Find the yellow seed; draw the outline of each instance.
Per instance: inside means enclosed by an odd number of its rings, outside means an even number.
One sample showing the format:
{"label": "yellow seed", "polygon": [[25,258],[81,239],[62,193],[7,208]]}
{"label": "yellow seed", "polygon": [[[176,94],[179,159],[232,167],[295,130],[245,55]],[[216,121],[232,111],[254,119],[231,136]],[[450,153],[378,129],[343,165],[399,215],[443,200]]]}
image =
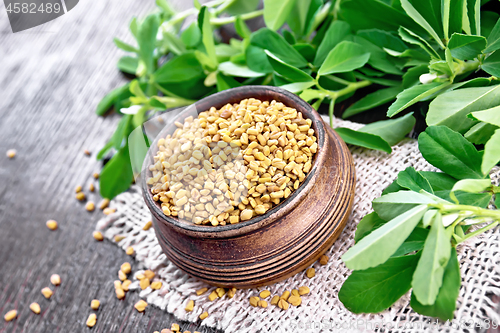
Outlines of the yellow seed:
{"label": "yellow seed", "polygon": [[293,289],[291,292],[291,295],[296,296],[300,296],[299,291],[297,289]]}
{"label": "yellow seed", "polygon": [[11,159],[15,157],[17,152],[16,151],[15,149],[8,149],[6,153],[7,157]]}
{"label": "yellow seed", "polygon": [[75,190],[75,193],[78,193],[82,191],[82,186],[78,185]]}
{"label": "yellow seed", "polygon": [[90,307],[94,310],[98,310],[100,306],[100,301],[96,299],[95,299],[91,301]]}
{"label": "yellow seed", "polygon": [[258,306],[258,302],[260,301],[259,297],[255,296],[253,296],[249,298],[249,302],[251,306],[256,307]]}
{"label": "yellow seed", "polygon": [[150,229],[153,224],[152,221],[148,221],[143,227],[143,231],[144,230],[146,231]]}
{"label": "yellow seed", "polygon": [[198,317],[202,320],[203,320],[207,318],[208,316],[208,312],[204,312]]}
{"label": "yellow seed", "polygon": [[306,276],[309,278],[311,278],[315,276],[315,269],[313,268],[308,268],[306,271]]}
{"label": "yellow seed", "polygon": [[328,263],[329,257],[325,255],[322,255],[319,260],[320,264],[322,265],[326,265]]}
{"label": "yellow seed", "polygon": [[299,295],[302,295],[300,296],[308,294],[310,291],[309,287],[305,286],[301,286],[303,287],[299,287]]}
{"label": "yellow seed", "polygon": [[121,235],[115,235],[114,237],[114,241],[118,243],[118,242],[122,241],[125,237]]}
{"label": "yellow seed", "polygon": [[129,287],[132,281],[128,279],[127,279],[122,282],[121,287],[124,291],[128,291],[129,289]]}
{"label": "yellow seed", "polygon": [[180,331],[180,328],[178,324],[174,323],[171,325],[171,330],[176,332]]}
{"label": "yellow seed", "polygon": [[139,273],[135,275],[136,279],[141,280],[145,278],[146,278],[144,274],[143,273]]}
{"label": "yellow seed", "polygon": [[269,290],[264,290],[260,292],[259,296],[264,299],[270,296],[270,294],[271,294]]}
{"label": "yellow seed", "polygon": [[84,152],[85,155],[90,156],[91,154],[89,150],[85,149]]}
{"label": "yellow seed", "polygon": [[4,320],[7,322],[11,321],[17,317],[17,311],[15,310],[11,310],[7,312],[4,317]]}
{"label": "yellow seed", "polygon": [[143,278],[145,279],[140,280],[140,287],[143,291],[144,290],[150,286],[150,280],[147,278]]}
{"label": "yellow seed", "polygon": [[97,179],[99,178],[99,173],[94,173],[93,176],[96,180]]}
{"label": "yellow seed", "polygon": [[289,307],[289,303],[286,301],[282,299],[279,299],[278,304],[277,304],[279,308],[284,309],[282,310],[287,310]]}
{"label": "yellow seed", "polygon": [[217,293],[219,298],[220,298],[224,296],[226,292],[224,288],[218,288],[216,289],[216,293]]}
{"label": "yellow seed", "polygon": [[128,248],[127,246],[126,253],[128,255],[133,255],[134,253],[135,252],[133,247],[129,246]]}
{"label": "yellow seed", "polygon": [[119,272],[118,270],[118,276],[120,281],[125,281],[127,279],[127,275],[120,270]]}
{"label": "yellow seed", "polygon": [[139,300],[134,306],[137,311],[139,312],[143,312],[147,306],[149,304],[143,300]]}
{"label": "yellow seed", "polygon": [[84,193],[82,192],[80,192],[76,194],[76,198],[80,201],[82,201],[86,199],[86,197]]}
{"label": "yellow seed", "polygon": [[209,295],[208,297],[209,301],[214,301],[217,297],[218,299],[218,294],[214,291],[212,291]]}
{"label": "yellow seed", "polygon": [[240,217],[242,221],[243,221],[251,219],[253,214],[252,210],[249,209],[245,209],[241,212]]}
{"label": "yellow seed", "polygon": [[297,296],[293,295],[289,297],[288,302],[293,305],[295,306],[299,306],[300,305],[302,300],[301,300],[300,296]]}
{"label": "yellow seed", "polygon": [[123,273],[128,274],[131,272],[131,264],[127,262],[126,262],[121,265],[120,269]]}
{"label": "yellow seed", "polygon": [[44,296],[45,298],[50,299],[53,294],[52,290],[50,288],[46,287],[42,289],[41,292]]}
{"label": "yellow seed", "polygon": [[97,231],[94,231],[93,234],[94,239],[98,240],[96,241],[101,241],[103,240],[103,236],[101,232]]}
{"label": "yellow seed", "polygon": [[53,285],[57,286],[61,284],[61,279],[59,275],[57,274],[53,274],[52,276],[51,274],[50,281]]}
{"label": "yellow seed", "polygon": [[259,307],[263,308],[267,308],[268,306],[268,305],[267,301],[263,300],[259,300],[258,305]]}
{"label": "yellow seed", "polygon": [[198,296],[203,294],[209,289],[205,287],[203,288],[202,288],[196,291],[196,293]]}
{"label": "yellow seed", "polygon": [[109,215],[117,211],[116,210],[115,208],[105,208],[103,211],[103,212],[105,215]]}
{"label": "yellow seed", "polygon": [[86,324],[89,328],[93,328],[91,327],[95,326],[97,318],[95,313],[91,313],[93,314],[90,314],[86,322]]}
{"label": "yellow seed", "polygon": [[93,183],[90,183],[89,188],[89,189],[92,193],[93,191],[94,193],[95,187]]}
{"label": "yellow seed", "polygon": [[185,308],[185,311],[190,312],[193,310],[194,306],[194,302],[193,300],[189,300]]}
{"label": "yellow seed", "polygon": [[40,305],[38,303],[34,302],[32,303],[31,303],[29,308],[30,308],[32,312],[36,314],[40,314],[41,310]]}
{"label": "yellow seed", "polygon": [[258,205],[254,208],[255,210],[255,212],[259,215],[261,215],[265,213],[266,212],[266,208],[262,205]]}
{"label": "yellow seed", "polygon": [[152,282],[150,286],[152,290],[157,290],[161,289],[162,285],[162,282],[160,281],[155,281],[153,282]]}
{"label": "yellow seed", "polygon": [[280,299],[281,298],[277,295],[275,295],[271,300],[271,304],[273,305],[277,305]]}
{"label": "yellow seed", "polygon": [[99,207],[102,211],[103,210],[107,208],[110,202],[110,200],[106,198],[105,198],[100,202]]}
{"label": "yellow seed", "polygon": [[145,277],[149,279],[150,280],[151,280],[155,277],[155,273],[154,272],[150,270],[148,270],[144,271],[144,273]]}
{"label": "yellow seed", "polygon": [[56,230],[58,227],[58,223],[54,220],[49,220],[46,222],[46,226],[51,230]]}
{"label": "yellow seed", "polygon": [[86,210],[90,212],[94,211],[95,207],[95,205],[92,201],[88,201],[90,202],[87,202],[86,207],[85,205]]}
{"label": "yellow seed", "polygon": [[233,298],[235,295],[237,289],[236,288],[232,288],[228,290],[227,295],[228,298]]}
{"label": "yellow seed", "polygon": [[288,290],[284,291],[282,295],[279,297],[282,299],[286,301],[287,301],[290,295],[290,291],[286,291]]}

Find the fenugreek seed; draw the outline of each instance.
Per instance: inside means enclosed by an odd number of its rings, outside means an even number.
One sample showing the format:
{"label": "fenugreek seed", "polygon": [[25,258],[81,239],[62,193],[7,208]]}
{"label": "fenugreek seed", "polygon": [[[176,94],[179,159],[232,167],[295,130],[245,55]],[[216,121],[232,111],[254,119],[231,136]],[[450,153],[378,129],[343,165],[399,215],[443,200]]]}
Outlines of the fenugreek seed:
{"label": "fenugreek seed", "polygon": [[259,300],[258,305],[259,307],[263,308],[267,308],[268,306],[268,305],[267,301],[263,300]]}
{"label": "fenugreek seed", "polygon": [[135,252],[134,248],[130,246],[128,248],[127,246],[126,253],[128,255],[133,255]]}
{"label": "fenugreek seed", "polygon": [[109,215],[116,212],[116,209],[114,208],[105,208],[103,211],[103,212],[105,215]]}
{"label": "fenugreek seed", "polygon": [[208,316],[208,312],[204,312],[198,317],[202,320],[203,320],[207,318]]}
{"label": "fenugreek seed", "polygon": [[89,189],[92,193],[93,191],[94,193],[95,187],[93,183],[90,183],[89,188]]}
{"label": "fenugreek seed", "polygon": [[140,312],[144,312],[145,309],[148,305],[148,303],[143,300],[139,300],[134,306],[137,311]]}
{"label": "fenugreek seed", "polygon": [[255,296],[253,296],[249,298],[249,302],[251,306],[256,307],[258,306],[258,302],[260,301],[259,297]]}
{"label": "fenugreek seed", "polygon": [[101,241],[103,240],[103,236],[101,232],[99,231],[94,231],[93,234],[94,239],[98,240],[96,241]]}
{"label": "fenugreek seed", "polygon": [[196,291],[196,293],[198,296],[203,294],[209,289],[205,287],[203,288],[202,288]]}
{"label": "fenugreek seed", "polygon": [[99,209],[103,210],[107,208],[109,206],[110,200],[106,198],[104,198],[99,204]]}
{"label": "fenugreek seed", "polygon": [[260,292],[259,296],[263,299],[264,299],[270,296],[270,294],[271,294],[269,290],[264,290]]}
{"label": "fenugreek seed", "polygon": [[58,227],[58,223],[54,220],[49,220],[46,222],[46,226],[51,230],[56,230]]}
{"label": "fenugreek seed", "polygon": [[126,262],[121,265],[120,270],[125,274],[129,274],[131,271],[131,264],[127,262]]}
{"label": "fenugreek seed", "polygon": [[272,297],[271,302],[272,305],[277,305],[280,299],[281,298],[277,295],[276,295]]}
{"label": "fenugreek seed", "polygon": [[81,187],[80,185],[76,187],[75,192],[76,193],[78,193],[82,191],[82,185]]}
{"label": "fenugreek seed", "polygon": [[41,310],[40,305],[38,303],[34,302],[32,303],[31,303],[29,307],[33,313],[38,314],[40,314]]}
{"label": "fenugreek seed", "polygon": [[218,288],[216,289],[216,293],[217,293],[219,298],[220,298],[224,296],[226,292],[224,288]]}
{"label": "fenugreek seed", "polygon": [[291,292],[291,295],[296,296],[300,296],[299,291],[297,289],[293,289]]}
{"label": "fenugreek seed", "polygon": [[290,291],[286,291],[288,290],[284,291],[282,295],[279,297],[287,302],[290,295]]}
{"label": "fenugreek seed", "polygon": [[125,291],[121,288],[116,288],[115,291],[117,298],[121,300],[122,299],[125,297]]}
{"label": "fenugreek seed", "polygon": [[61,279],[59,275],[57,274],[52,274],[50,278],[50,282],[55,286],[57,286],[61,284]]}
{"label": "fenugreek seed", "polygon": [[84,152],[84,153],[86,156],[90,156],[91,154],[89,150],[85,149]]}
{"label": "fenugreek seed", "polygon": [[87,202],[86,207],[85,205],[86,210],[90,212],[94,211],[95,207],[95,205],[92,201],[88,201],[90,202]]}
{"label": "fenugreek seed", "polygon": [[11,159],[15,157],[17,152],[16,151],[15,149],[8,149],[6,153],[7,157]]}
{"label": "fenugreek seed", "polygon": [[295,306],[299,306],[300,305],[302,301],[300,297],[301,296],[297,296],[293,295],[289,297],[288,302],[293,305]]}
{"label": "fenugreek seed", "polygon": [[152,221],[149,221],[143,226],[143,230],[147,231],[148,230],[150,229],[153,224]]}
{"label": "fenugreek seed", "polygon": [[175,332],[181,331],[180,330],[180,326],[178,324],[174,323],[171,325],[171,330]]}
{"label": "fenugreek seed", "polygon": [[282,310],[287,310],[289,307],[289,303],[286,301],[282,299],[279,299],[278,304],[277,304],[279,308],[284,309]]}
{"label": "fenugreek seed", "polygon": [[90,307],[94,310],[98,310],[100,306],[100,301],[96,299],[95,299],[91,301]]}
{"label": "fenugreek seed", "polygon": [[300,286],[298,291],[300,296],[308,294],[310,291],[309,287],[305,286],[302,286],[301,288]]}
{"label": "fenugreek seed", "polygon": [[241,212],[240,217],[242,221],[243,221],[251,219],[253,214],[253,211],[249,209],[245,209]]}
{"label": "fenugreek seed", "polygon": [[76,198],[80,201],[84,201],[86,198],[85,194],[83,192],[79,192],[76,194]]}
{"label": "fenugreek seed", "polygon": [[186,313],[187,312],[191,312],[193,310],[194,306],[194,302],[193,300],[189,300],[185,308]]}
{"label": "fenugreek seed", "polygon": [[119,272],[118,270],[118,276],[120,281],[125,281],[127,279],[127,275],[120,270]]}
{"label": "fenugreek seed", "polygon": [[96,323],[97,318],[95,313],[91,313],[93,314],[90,314],[86,322],[86,325],[90,328],[94,327]]}
{"label": "fenugreek seed", "polygon": [[150,280],[151,280],[155,277],[155,273],[154,272],[150,270],[148,270],[144,271],[144,273],[145,277],[149,279]]}
{"label": "fenugreek seed", "polygon": [[45,298],[50,299],[53,294],[52,290],[50,288],[46,287],[42,289],[41,292]]}
{"label": "fenugreek seed", "polygon": [[217,297],[218,299],[218,294],[214,291],[212,291],[209,295],[208,297],[209,301],[214,301]]}
{"label": "fenugreek seed", "polygon": [[322,255],[319,260],[320,264],[322,265],[326,265],[328,263],[329,257],[325,255]]}
{"label": "fenugreek seed", "polygon": [[7,322],[11,321],[17,317],[17,311],[15,310],[11,310],[7,312],[4,316],[4,320]]}
{"label": "fenugreek seed", "polygon": [[160,281],[155,281],[153,282],[152,282],[150,286],[152,290],[157,290],[161,289],[162,285],[162,282]]}
{"label": "fenugreek seed", "polygon": [[129,287],[132,282],[131,280],[126,279],[126,281],[125,279],[121,285],[121,289],[123,289],[123,291],[128,291],[129,289]]}
{"label": "fenugreek seed", "polygon": [[308,268],[306,271],[306,276],[309,278],[311,278],[315,276],[315,269],[313,268]]}
{"label": "fenugreek seed", "polygon": [[257,205],[254,209],[257,214],[260,215],[264,214],[266,212],[266,208],[262,205]]}
{"label": "fenugreek seed", "polygon": [[141,290],[144,290],[150,286],[150,280],[147,278],[143,278],[145,279],[140,280],[140,286]]}
{"label": "fenugreek seed", "polygon": [[142,273],[137,273],[135,277],[137,280],[141,280],[146,278],[146,276]]}
{"label": "fenugreek seed", "polygon": [[227,295],[228,298],[233,298],[235,295],[237,289],[236,288],[232,288],[228,290]]}
{"label": "fenugreek seed", "polygon": [[96,180],[97,179],[99,178],[99,173],[94,173],[93,176]]}
{"label": "fenugreek seed", "polygon": [[125,236],[119,235],[115,235],[114,237],[114,241],[118,243],[119,242],[123,240],[124,238],[125,240]]}

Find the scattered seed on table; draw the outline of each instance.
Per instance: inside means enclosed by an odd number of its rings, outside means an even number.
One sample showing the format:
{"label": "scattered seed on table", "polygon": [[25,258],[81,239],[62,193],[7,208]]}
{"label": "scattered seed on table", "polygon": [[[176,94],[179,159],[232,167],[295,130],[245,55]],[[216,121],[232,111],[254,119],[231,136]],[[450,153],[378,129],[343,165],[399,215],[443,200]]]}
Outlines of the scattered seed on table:
{"label": "scattered seed on table", "polygon": [[326,265],[328,263],[329,257],[325,255],[322,255],[319,260],[320,264],[322,265]]}
{"label": "scattered seed on table", "polygon": [[100,202],[99,207],[102,210],[104,210],[109,206],[110,200],[106,198],[105,198]]}
{"label": "scattered seed on table", "polygon": [[91,313],[93,314],[90,314],[86,322],[86,324],[89,328],[93,328],[91,327],[95,326],[97,317],[95,313]]}
{"label": "scattered seed on table", "polygon": [[207,318],[208,316],[208,312],[204,312],[198,317],[202,320],[203,320]]}
{"label": "scattered seed on table", "polygon": [[80,185],[78,185],[75,190],[75,193],[78,193],[82,191],[82,186]]}
{"label": "scattered seed on table", "polygon": [[289,303],[286,301],[282,299],[281,298],[278,302],[278,307],[284,310],[287,310],[289,307]]}
{"label": "scattered seed on table", "polygon": [[308,268],[306,271],[306,276],[309,278],[313,278],[315,275],[315,269],[313,268]]}
{"label": "scattered seed on table", "polygon": [[281,298],[277,295],[275,295],[271,300],[271,304],[273,305],[277,305],[280,299]]}
{"label": "scattered seed on table", "polygon": [[258,305],[259,307],[263,308],[267,308],[268,306],[268,305],[267,301],[263,300],[259,300]]}
{"label": "scattered seed on table", "polygon": [[100,306],[100,301],[96,299],[95,299],[91,301],[90,307],[94,310],[98,310]]}
{"label": "scattered seed on table", "polygon": [[171,325],[171,330],[174,331],[178,331],[180,330],[180,326],[178,324],[174,323]]}
{"label": "scattered seed on table", "polygon": [[152,282],[150,286],[152,290],[157,290],[161,289],[162,285],[162,282],[160,281],[155,281],[153,282]]}
{"label": "scattered seed on table", "polygon": [[57,286],[61,284],[61,279],[59,275],[57,274],[52,274],[50,278],[50,282],[55,286]]}
{"label": "scattered seed on table", "polygon": [[98,240],[96,241],[101,241],[103,240],[103,236],[101,232],[99,231],[94,231],[93,234],[94,239]]}
{"label": "scattered seed on table", "polygon": [[255,296],[253,296],[249,298],[249,302],[251,306],[256,307],[258,306],[258,302],[260,301],[259,297]]}
{"label": "scattered seed on table", "polygon": [[15,310],[11,310],[7,312],[4,316],[5,321],[9,322],[10,321],[11,321],[17,317],[17,311]]}
{"label": "scattered seed on table", "polygon": [[198,296],[203,294],[209,289],[205,287],[203,288],[202,288],[196,291],[196,293]]}
{"label": "scattered seed on table", "polygon": [[264,299],[270,296],[270,294],[271,294],[269,290],[264,290],[260,292],[259,296],[263,299]]}
{"label": "scattered seed on table", "polygon": [[31,303],[29,308],[30,308],[32,312],[36,314],[40,314],[41,310],[40,305],[38,303],[34,302],[32,303]]}
{"label": "scattered seed on table", "polygon": [[93,176],[96,180],[97,179],[99,178],[99,173],[94,173]]}
{"label": "scattered seed on table", "polygon": [[86,197],[85,193],[81,192],[79,192],[76,194],[76,198],[80,201],[84,201],[86,198]]}
{"label": "scattered seed on table", "polygon": [[95,187],[93,183],[90,183],[89,188],[89,189],[92,193],[93,191],[94,193]]}
{"label": "scattered seed on table", "polygon": [[50,288],[46,287],[42,289],[41,292],[44,296],[45,298],[50,299],[53,294],[52,290]]}
{"label": "scattered seed on table", "polygon": [[297,289],[293,289],[291,292],[291,295],[296,296],[300,296],[299,291]]}
{"label": "scattered seed on table", "polygon": [[94,202],[91,201],[87,202],[87,203],[85,207],[87,211],[91,212],[95,210],[95,206]]}
{"label": "scattered seed on table", "polygon": [[103,212],[105,215],[109,215],[117,211],[116,210],[115,208],[105,208],[103,211]]}
{"label": "scattered seed on table", "polygon": [[122,299],[125,297],[125,291],[121,288],[117,289],[115,289],[115,291],[117,298],[121,300]]}
{"label": "scattered seed on table", "polygon": [[143,300],[139,300],[134,306],[137,311],[139,312],[143,312],[148,305],[148,303]]}
{"label": "scattered seed on table", "polygon": [[193,310],[194,306],[194,302],[193,300],[189,300],[185,308],[185,311],[190,312]]}
{"label": "scattered seed on table", "polygon": [[128,274],[131,272],[131,264],[128,262],[126,262],[121,265],[120,269],[123,273]]}
{"label": "scattered seed on table", "polygon": [[85,155],[90,156],[91,154],[89,150],[85,149],[84,152]]}
{"label": "scattered seed on table", "polygon": [[128,248],[127,246],[126,253],[128,255],[133,255],[135,252],[134,248],[130,246]]}
{"label": "scattered seed on table", "polygon": [[147,278],[143,278],[145,279],[140,280],[140,286],[141,290],[144,290],[150,286],[150,280]]}
{"label": "scattered seed on table", "polygon": [[48,220],[46,223],[46,225],[49,229],[54,231],[55,230],[58,228],[58,223],[54,220]]}
{"label": "scattered seed on table", "polygon": [[118,276],[120,281],[125,281],[127,279],[127,275],[121,270],[118,271]]}
{"label": "scattered seed on table", "polygon": [[237,289],[236,288],[232,288],[228,290],[227,295],[228,298],[233,298],[235,295]]}
{"label": "scattered seed on table", "polygon": [[285,290],[281,296],[279,297],[282,299],[286,301],[288,301],[288,299],[290,295],[290,291]]}
{"label": "scattered seed on table", "polygon": [[129,287],[132,282],[131,280],[125,279],[127,280],[123,281],[122,285],[121,285],[123,290],[126,291],[130,290],[129,289]]}
{"label": "scattered seed on table", "polygon": [[143,231],[144,230],[146,231],[150,229],[152,225],[152,221],[148,221],[143,227]]}
{"label": "scattered seed on table", "polygon": [[147,277],[142,273],[136,273],[135,277],[137,280],[141,280]]}
{"label": "scattered seed on table", "polygon": [[299,287],[299,291],[298,291],[300,296],[308,294],[310,291],[309,287],[305,286],[301,286],[303,287]]}
{"label": "scattered seed on table", "polygon": [[293,295],[289,297],[288,302],[293,305],[295,306],[299,306],[301,304],[301,300],[302,301],[300,296],[297,296]]}
{"label": "scattered seed on table", "polygon": [[208,297],[209,300],[212,301],[214,301],[217,297],[218,299],[218,293],[217,295],[216,291],[212,291]]}
{"label": "scattered seed on table", "polygon": [[154,272],[150,270],[146,270],[145,272],[144,270],[144,276],[150,280],[151,280],[155,277],[155,273]]}
{"label": "scattered seed on table", "polygon": [[223,297],[224,296],[226,292],[224,288],[218,288],[217,287],[216,292],[219,298]]}
{"label": "scattered seed on table", "polygon": [[8,149],[6,153],[7,157],[11,159],[15,157],[17,152],[15,149]]}

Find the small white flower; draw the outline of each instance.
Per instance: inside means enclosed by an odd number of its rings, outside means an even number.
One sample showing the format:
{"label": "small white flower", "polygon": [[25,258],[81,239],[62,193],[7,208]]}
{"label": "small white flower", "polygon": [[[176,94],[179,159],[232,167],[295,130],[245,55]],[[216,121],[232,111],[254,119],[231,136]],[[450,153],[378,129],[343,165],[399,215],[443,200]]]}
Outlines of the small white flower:
{"label": "small white flower", "polygon": [[128,108],[121,108],[120,111],[121,113],[126,114],[132,115],[137,114],[137,112],[143,107],[140,105],[133,105]]}
{"label": "small white flower", "polygon": [[426,84],[431,82],[438,77],[436,76],[438,75],[427,73],[426,74],[422,74],[419,78],[419,79],[422,84]]}

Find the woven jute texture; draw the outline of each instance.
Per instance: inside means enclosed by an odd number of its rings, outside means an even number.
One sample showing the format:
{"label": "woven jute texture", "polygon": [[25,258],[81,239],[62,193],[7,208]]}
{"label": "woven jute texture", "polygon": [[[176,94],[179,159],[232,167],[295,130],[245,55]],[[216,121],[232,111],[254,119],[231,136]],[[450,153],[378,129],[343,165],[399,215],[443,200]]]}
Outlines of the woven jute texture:
{"label": "woven jute texture", "polygon": [[[384,332],[418,332],[423,331],[455,332],[476,331],[478,324],[487,329],[489,322],[500,323],[497,306],[491,298],[500,294],[500,264],[499,249],[500,231],[496,228],[459,246],[458,251],[462,280],[455,318],[452,322],[439,323],[434,319],[417,314],[409,306],[410,293],[404,296],[391,307],[382,313],[357,315],[347,311],[336,295],[350,272],[339,258],[355,243],[353,239],[357,224],[366,214],[372,211],[371,203],[397,176],[398,172],[412,165],[418,170],[437,170],[424,160],[419,152],[417,142],[411,139],[406,139],[394,147],[392,154],[350,146],[354,160],[357,178],[356,192],[352,215],[343,232],[327,254],[330,258],[327,265],[313,264],[317,274],[311,280],[302,272],[279,283],[258,289],[238,290],[234,298],[223,297],[211,302],[206,297],[215,288],[187,275],[175,267],[162,252],[152,228],[146,231],[142,229],[151,216],[143,200],[139,188],[135,186],[112,201],[111,206],[117,209],[115,213],[104,218],[97,223],[97,230],[101,230],[106,238],[113,242],[116,235],[125,237],[116,244],[123,249],[132,246],[135,250],[135,258],[144,268],[153,270],[156,274],[155,279],[163,282],[161,290],[141,289],[136,278],[129,289],[139,291],[141,296],[150,304],[172,313],[181,320],[198,321],[198,316],[206,310],[209,314],[202,324],[229,332],[352,332],[373,331],[378,327]],[[301,286],[309,286],[311,293],[302,297],[302,304],[298,307],[291,306],[286,312],[271,304],[268,308],[254,308],[249,305],[249,296],[257,296],[260,290],[269,289],[272,295],[281,294],[286,290],[297,289]],[[334,125],[357,129],[363,125],[337,120]],[[194,300],[195,306],[193,312],[185,312],[187,300]],[[195,291],[204,287],[210,288],[207,293],[197,296]],[[497,183],[500,174],[498,170],[491,176]]]}

